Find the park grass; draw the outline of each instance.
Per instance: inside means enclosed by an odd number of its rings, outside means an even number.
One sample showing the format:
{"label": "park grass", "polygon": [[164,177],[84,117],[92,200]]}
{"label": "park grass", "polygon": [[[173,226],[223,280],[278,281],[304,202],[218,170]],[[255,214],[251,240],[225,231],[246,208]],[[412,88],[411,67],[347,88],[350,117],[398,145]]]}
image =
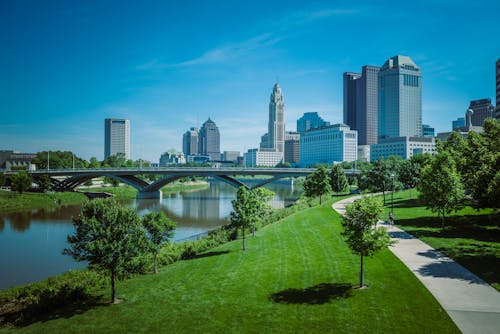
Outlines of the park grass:
{"label": "park grass", "polygon": [[[445,220],[445,227],[441,229],[441,219],[418,202],[418,193],[415,189],[394,193],[394,213],[396,225],[420,239],[432,247],[440,251],[462,265],[483,279],[500,292],[500,213],[492,209],[475,209],[470,206],[465,206],[461,209],[449,215]],[[391,201],[390,195],[385,197],[387,201],[386,216],[388,213]]]}
{"label": "park grass", "polygon": [[77,205],[81,203],[86,199],[85,195],[79,193],[73,192],[49,193],[40,193],[26,192],[21,194],[9,191],[0,191],[0,213],[42,209],[54,209],[62,206]]}
{"label": "park grass", "polygon": [[162,268],[159,274],[140,276],[121,282],[117,285],[118,297],[124,301],[112,306],[103,302],[109,298],[109,291],[103,291],[103,299],[92,305],[88,303],[61,310],[55,310],[22,327],[14,328],[12,332],[35,333],[155,333],[162,332],[185,333],[398,333],[459,333],[457,329],[446,313],[432,296],[406,267],[387,249],[366,260],[365,270],[367,289],[352,289],[358,282],[359,258],[351,254],[341,236],[340,216],[331,209],[332,199],[323,205],[304,210],[259,230],[254,238],[249,238],[246,251],[241,251],[241,240],[230,242],[192,259],[178,262]]}

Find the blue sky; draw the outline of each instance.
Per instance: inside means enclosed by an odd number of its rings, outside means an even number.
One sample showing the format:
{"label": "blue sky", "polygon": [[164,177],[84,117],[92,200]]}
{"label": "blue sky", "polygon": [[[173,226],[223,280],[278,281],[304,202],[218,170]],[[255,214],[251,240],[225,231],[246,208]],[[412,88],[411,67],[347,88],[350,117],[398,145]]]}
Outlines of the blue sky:
{"label": "blue sky", "polygon": [[221,134],[221,150],[244,150],[257,146],[261,135],[267,131],[268,103],[273,84],[278,79],[285,95],[286,130],[295,130],[297,118],[305,112],[316,111],[328,121],[342,122],[342,72],[359,71],[363,65],[382,65],[386,59],[398,54],[409,55],[421,69],[423,76],[423,121],[435,127],[437,131],[449,131],[452,120],[463,116],[470,100],[495,96],[495,62],[500,56],[500,2],[496,1],[254,1],[12,1],[0,0],[0,148],[31,152],[46,150],[71,150],[84,158],[103,158],[104,117],[128,118],[131,122],[131,153],[133,160],[141,157],[155,162],[169,148],[182,149],[182,133],[192,126],[200,126],[209,116],[218,124]]}

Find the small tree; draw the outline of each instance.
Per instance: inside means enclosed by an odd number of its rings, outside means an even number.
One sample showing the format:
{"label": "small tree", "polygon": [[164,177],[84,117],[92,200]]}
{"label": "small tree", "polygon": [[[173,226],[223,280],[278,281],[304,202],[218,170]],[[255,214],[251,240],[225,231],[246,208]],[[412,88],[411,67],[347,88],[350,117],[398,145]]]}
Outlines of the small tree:
{"label": "small tree", "polygon": [[105,270],[109,273],[111,281],[111,303],[117,303],[116,295],[115,282],[118,277],[127,273],[133,258],[144,253],[148,244],[138,215],[133,209],[121,207],[113,199],[97,199],[92,201],[85,203],[79,215],[73,218],[73,223],[75,227],[75,234],[68,236],[69,249],[64,249],[63,254],[69,255],[78,261],[88,261],[89,265]]}
{"label": "small tree", "polygon": [[147,232],[146,237],[149,239],[154,261],[154,273],[158,274],[157,260],[158,254],[160,250],[162,245],[169,242],[169,239],[173,238],[176,226],[176,224],[172,221],[162,212],[152,212],[143,216],[142,223]]}
{"label": "small tree", "polygon": [[338,164],[336,164],[332,166],[330,173],[330,186],[332,191],[337,193],[346,192],[349,187],[348,179],[347,178],[342,167],[342,165]]}
{"label": "small tree", "polygon": [[307,176],[303,186],[304,190],[305,196],[310,197],[310,198],[320,196],[320,205],[322,202],[322,196],[330,191],[329,179],[328,174],[327,168],[325,166],[321,166],[315,171],[311,174]]}
{"label": "small tree", "polygon": [[51,189],[51,181],[49,176],[45,174],[45,175],[40,176],[37,180],[38,186],[40,191],[44,192],[52,190]]}
{"label": "small tree", "polygon": [[245,240],[245,230],[251,226],[254,230],[256,224],[261,217],[265,215],[266,203],[272,196],[272,192],[262,188],[259,188],[255,190],[248,190],[244,187],[240,187],[238,190],[236,199],[232,201],[233,210],[230,215],[231,224],[238,228],[242,228],[242,249],[246,251]]}
{"label": "small tree", "polygon": [[382,204],[379,199],[372,197],[364,197],[347,206],[345,216],[343,217],[342,224],[344,231],[342,234],[346,239],[347,244],[353,253],[360,256],[360,262],[359,287],[364,287],[363,257],[371,256],[376,252],[394,243],[383,227],[376,228],[379,217],[383,210]]}
{"label": "small tree", "polygon": [[21,171],[11,176],[11,189],[20,193],[22,193],[30,189],[32,184],[32,179],[30,175],[24,171]]}
{"label": "small tree", "polygon": [[445,215],[459,208],[462,200],[464,192],[463,187],[460,181],[460,177],[456,170],[454,161],[448,152],[444,151],[433,158],[430,164],[425,167],[422,171],[421,179],[418,188],[420,192],[420,199],[432,212],[436,212],[441,218],[442,227],[444,227],[444,221]]}

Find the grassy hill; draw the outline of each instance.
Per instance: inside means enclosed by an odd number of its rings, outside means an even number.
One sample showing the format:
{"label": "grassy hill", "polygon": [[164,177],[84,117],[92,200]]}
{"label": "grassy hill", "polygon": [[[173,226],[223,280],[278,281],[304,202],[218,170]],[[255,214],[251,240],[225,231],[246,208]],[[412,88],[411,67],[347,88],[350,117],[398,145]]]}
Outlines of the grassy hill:
{"label": "grassy hill", "polygon": [[107,305],[109,291],[103,291],[103,297],[92,304],[80,305],[62,310],[53,310],[36,322],[12,330],[29,333],[155,333],[163,332],[182,333],[373,333],[458,333],[457,329],[442,308],[406,267],[387,250],[366,261],[366,282],[370,288],[361,290],[351,289],[358,281],[359,258],[351,254],[341,237],[340,217],[330,208],[331,201],[322,206],[305,210],[260,230],[254,238],[249,238],[248,251],[241,251],[241,240],[230,242],[194,259],[181,261],[163,268],[158,275],[145,275],[121,282],[118,286],[118,296],[124,302],[114,305]]}

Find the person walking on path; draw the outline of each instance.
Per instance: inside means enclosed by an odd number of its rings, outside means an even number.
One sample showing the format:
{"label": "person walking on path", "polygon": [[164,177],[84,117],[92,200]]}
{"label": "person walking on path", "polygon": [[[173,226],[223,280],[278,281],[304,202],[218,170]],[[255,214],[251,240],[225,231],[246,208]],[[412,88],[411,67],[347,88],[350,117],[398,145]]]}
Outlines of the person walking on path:
{"label": "person walking on path", "polygon": [[388,216],[389,224],[391,225],[395,224],[394,223],[393,213],[391,211]]}
{"label": "person walking on path", "polygon": [[[474,274],[454,261],[413,236],[395,226],[391,226],[389,234],[397,242],[389,248],[413,273],[434,296],[458,327],[465,334],[500,334],[500,293]],[[332,207],[341,215],[345,215],[345,207],[362,196],[355,196],[333,203]]]}

